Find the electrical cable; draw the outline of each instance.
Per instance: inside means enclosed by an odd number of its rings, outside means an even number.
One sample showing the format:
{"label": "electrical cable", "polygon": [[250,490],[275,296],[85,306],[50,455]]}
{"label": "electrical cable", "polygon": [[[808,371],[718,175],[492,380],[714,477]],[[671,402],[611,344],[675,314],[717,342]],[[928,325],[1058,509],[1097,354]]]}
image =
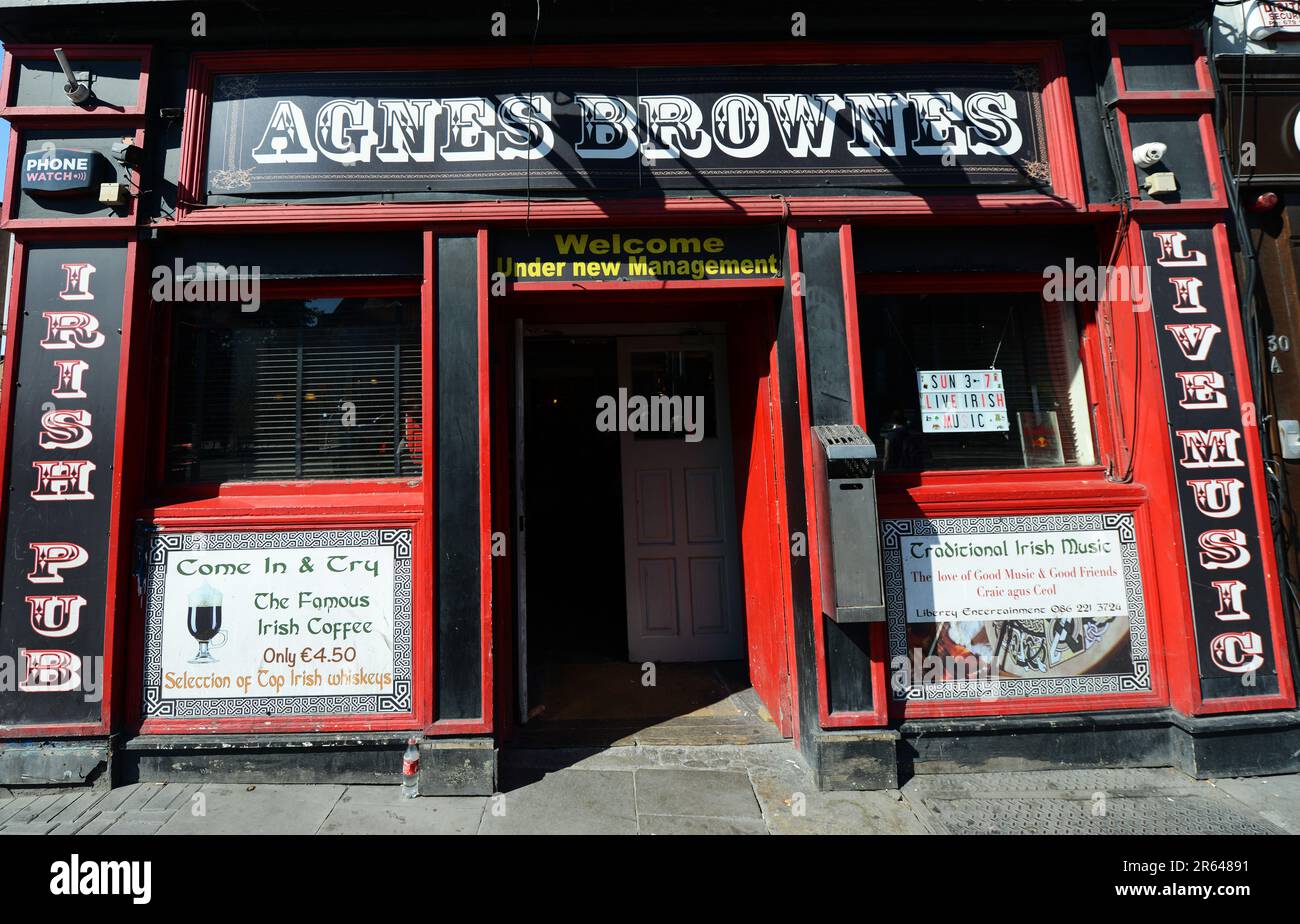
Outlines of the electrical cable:
{"label": "electrical cable", "polygon": [[[1121,458],[1107,459],[1106,479],[1113,483],[1129,483],[1133,480],[1135,458],[1132,446],[1136,442],[1138,380],[1140,365],[1136,359],[1142,338],[1134,337],[1135,347],[1133,417],[1133,434],[1130,440],[1120,393],[1119,363],[1116,355],[1110,297],[1112,287],[1108,284],[1098,296],[1097,311],[1101,339],[1103,374],[1107,382],[1106,392],[1113,432],[1118,436],[1119,445],[1112,447]],[[1099,116],[1109,163],[1118,190],[1117,201],[1121,211],[1107,267],[1114,267],[1127,242],[1131,219],[1131,199],[1121,145],[1115,136],[1108,105],[1099,105]],[[1097,71],[1095,55],[1089,54],[1089,65],[1098,100],[1103,100],[1104,83]],[[1137,319],[1133,311],[1136,330]]]}

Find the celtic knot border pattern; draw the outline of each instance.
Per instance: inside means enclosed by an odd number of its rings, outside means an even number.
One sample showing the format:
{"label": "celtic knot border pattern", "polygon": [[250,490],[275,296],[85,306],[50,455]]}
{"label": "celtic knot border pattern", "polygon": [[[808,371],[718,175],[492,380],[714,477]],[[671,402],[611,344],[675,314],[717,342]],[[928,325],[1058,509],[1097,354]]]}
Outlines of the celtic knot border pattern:
{"label": "celtic knot border pattern", "polygon": [[[413,533],[410,527],[387,528],[302,530],[251,532],[201,532],[159,531],[150,536],[145,587],[145,658],[143,710],[144,718],[235,718],[295,716],[333,716],[375,714],[403,714],[413,711],[412,653],[413,577]],[[162,640],[165,603],[163,590],[169,554],[186,551],[204,551],[389,547],[394,551],[393,632],[394,683],[391,691],[363,694],[230,698],[165,699],[162,695]]]}
{"label": "celtic knot border pattern", "polygon": [[[1114,531],[1119,538],[1129,622],[1132,670],[1128,673],[1062,677],[998,679],[996,699],[1150,692],[1152,685],[1147,618],[1136,541],[1136,531],[1132,513],[1100,513],[993,517],[892,519],[881,522],[888,646],[891,666],[897,658],[909,659],[901,541],[906,536],[969,534],[1005,535],[1034,532]],[[972,680],[925,684],[912,682],[901,690],[890,688],[895,701],[952,701],[989,700],[989,681]]]}

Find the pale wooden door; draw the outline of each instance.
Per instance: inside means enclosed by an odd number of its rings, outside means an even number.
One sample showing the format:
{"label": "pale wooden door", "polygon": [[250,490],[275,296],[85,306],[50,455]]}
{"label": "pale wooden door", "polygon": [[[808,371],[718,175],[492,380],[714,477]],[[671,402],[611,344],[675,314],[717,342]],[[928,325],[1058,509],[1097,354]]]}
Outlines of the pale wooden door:
{"label": "pale wooden door", "polygon": [[623,502],[628,653],[631,661],[698,661],[740,659],[745,655],[724,342],[722,336],[619,337],[619,384],[631,396],[677,395],[685,399],[702,397],[704,411],[699,441],[687,441],[683,432],[620,432]]}

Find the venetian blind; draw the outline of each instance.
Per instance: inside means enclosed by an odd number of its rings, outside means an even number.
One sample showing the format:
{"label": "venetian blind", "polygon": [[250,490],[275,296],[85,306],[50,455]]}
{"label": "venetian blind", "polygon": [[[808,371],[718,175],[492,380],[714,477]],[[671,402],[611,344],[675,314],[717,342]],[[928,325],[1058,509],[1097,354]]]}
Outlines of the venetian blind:
{"label": "venetian blind", "polygon": [[[1092,443],[1078,357],[1077,322],[1071,305],[1044,305],[1035,293],[978,294],[964,295],[883,295],[860,300],[863,379],[870,435],[888,455],[887,470],[1014,468],[1087,464],[1092,461]],[[996,368],[1002,372],[1010,428],[1000,432],[924,433],[921,420],[916,371],[976,370]]]}
{"label": "venetian blind", "polygon": [[421,469],[421,357],[418,304],[412,299],[324,298],[265,302],[257,312],[243,313],[236,306],[180,305],[173,323],[167,463],[169,480],[187,482],[346,479],[419,476]]}

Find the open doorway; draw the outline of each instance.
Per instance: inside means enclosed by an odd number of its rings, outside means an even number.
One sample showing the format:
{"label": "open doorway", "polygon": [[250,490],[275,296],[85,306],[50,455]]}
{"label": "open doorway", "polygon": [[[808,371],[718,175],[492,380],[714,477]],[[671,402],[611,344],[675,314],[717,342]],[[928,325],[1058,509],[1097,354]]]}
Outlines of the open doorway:
{"label": "open doorway", "polygon": [[716,740],[720,726],[732,733],[731,740],[781,740],[781,732],[751,685],[746,639],[746,620],[725,330],[724,325],[680,325],[534,326],[517,330],[516,449],[521,559],[517,581],[517,707],[524,737],[590,742],[592,735],[613,741],[653,729],[661,739],[687,744],[697,734]]}

